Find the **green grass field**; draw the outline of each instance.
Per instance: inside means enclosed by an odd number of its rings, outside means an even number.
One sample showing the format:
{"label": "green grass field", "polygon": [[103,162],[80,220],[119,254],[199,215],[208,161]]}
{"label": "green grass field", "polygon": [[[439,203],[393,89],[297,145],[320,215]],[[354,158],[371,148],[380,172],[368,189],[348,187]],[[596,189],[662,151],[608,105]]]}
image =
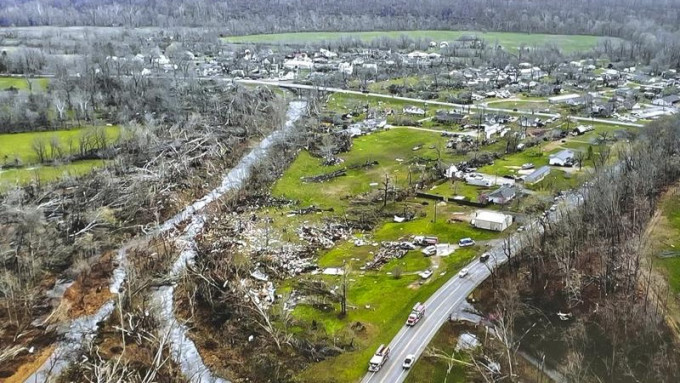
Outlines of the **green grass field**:
{"label": "green grass field", "polygon": [[[386,173],[398,187],[404,187],[408,185],[409,166],[408,161],[415,156],[436,159],[436,150],[429,148],[433,145],[442,147],[448,139],[436,133],[394,128],[390,130],[354,139],[353,149],[348,153],[340,155],[346,162],[332,167],[322,166],[320,159],[312,157],[308,152],[302,152],[273,188],[273,194],[291,199],[299,200],[302,206],[315,205],[325,208],[332,207],[339,213],[347,207],[346,196],[352,196],[379,188],[370,184],[384,181]],[[347,175],[320,184],[304,183],[301,178],[330,172],[351,165],[364,163],[368,161],[378,161],[378,165],[369,169],[348,171]],[[443,151],[442,160],[451,162],[463,160]],[[418,172],[412,167],[412,181],[417,181]],[[416,151],[411,150],[417,146],[422,148]]]}
{"label": "green grass field", "polygon": [[403,35],[416,39],[420,38],[438,41],[452,41],[464,35],[475,35],[484,39],[489,42],[497,42],[510,52],[515,52],[523,44],[529,47],[535,47],[550,44],[554,44],[564,50],[570,52],[587,50],[594,47],[601,38],[596,36],[532,34],[497,32],[456,31],[417,30],[419,31],[385,31],[363,32],[307,32],[237,36],[226,37],[222,40],[229,43],[259,43],[282,44],[295,44],[318,43],[346,38],[353,38],[368,42],[374,39],[384,37],[397,38]]}
{"label": "green grass field", "polygon": [[[50,131],[10,134],[0,134],[0,167],[3,164],[14,163],[16,159],[25,164],[30,164],[38,162],[38,157],[33,148],[35,140],[45,140],[49,143],[53,138],[57,139],[65,153],[72,154],[78,152],[78,139],[87,129],[73,129],[71,130]],[[120,128],[116,126],[103,127],[106,131],[107,138],[112,142],[118,139],[120,132]]]}
{"label": "green grass field", "polygon": [[104,166],[106,162],[103,160],[84,160],[67,164],[51,166],[39,166],[31,168],[27,168],[0,170],[0,192],[13,185],[26,185],[34,182],[47,183],[55,181],[65,176],[80,176],[88,173],[94,169],[99,168]]}
{"label": "green grass field", "polygon": [[27,79],[19,77],[0,77],[0,91],[9,89],[13,88],[24,91],[28,91],[30,89],[35,92],[41,92],[46,90],[49,83],[49,79],[45,78],[31,78]]}
{"label": "green grass field", "polygon": [[[655,228],[655,233],[656,239],[652,242],[658,244],[654,247],[661,251],[666,251],[673,252],[680,251],[680,194],[670,192],[662,198],[660,206],[662,213],[662,217],[659,223]],[[665,271],[671,288],[676,294],[680,292],[680,256],[666,258],[655,260]]]}

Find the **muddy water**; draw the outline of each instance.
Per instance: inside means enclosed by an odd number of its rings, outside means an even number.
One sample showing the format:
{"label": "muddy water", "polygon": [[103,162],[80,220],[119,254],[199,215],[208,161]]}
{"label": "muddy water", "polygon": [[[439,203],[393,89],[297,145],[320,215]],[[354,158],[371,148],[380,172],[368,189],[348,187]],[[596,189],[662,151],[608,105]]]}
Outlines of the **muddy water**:
{"label": "muddy water", "polygon": [[[174,229],[177,225],[191,218],[192,221],[178,239],[182,251],[169,274],[171,278],[179,276],[195,257],[195,238],[202,230],[205,217],[200,213],[204,207],[231,191],[239,189],[249,178],[254,165],[267,155],[272,146],[282,140],[291,132],[295,122],[303,115],[307,103],[303,101],[292,101],[287,112],[287,120],[282,128],[269,135],[224,176],[221,185],[161,225],[150,235],[157,235]],[[187,328],[176,320],[174,313],[174,303],[173,298],[174,286],[164,286],[155,291],[152,298],[156,304],[162,326],[162,332],[168,332],[172,357],[180,366],[184,374],[192,382],[204,382],[223,383],[228,381],[214,376],[203,363],[194,343],[186,336]],[[96,336],[100,321],[106,320],[114,310],[114,299],[104,304],[95,314],[75,319],[67,326],[61,330],[62,338],[49,358],[24,382],[46,382],[57,376],[72,361],[76,359],[82,346]],[[112,293],[119,293],[126,275],[126,253],[128,245],[118,251],[115,258],[117,266],[113,273],[110,289]]]}

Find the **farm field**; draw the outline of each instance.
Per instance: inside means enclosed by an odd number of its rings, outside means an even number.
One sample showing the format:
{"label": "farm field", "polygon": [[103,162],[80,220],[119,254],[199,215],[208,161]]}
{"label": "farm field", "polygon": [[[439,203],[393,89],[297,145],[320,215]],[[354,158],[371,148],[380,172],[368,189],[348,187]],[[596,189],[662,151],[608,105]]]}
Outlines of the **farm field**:
{"label": "farm field", "polygon": [[14,184],[25,185],[34,181],[38,181],[44,183],[55,181],[64,176],[80,176],[86,174],[94,169],[103,167],[107,161],[101,160],[84,160],[61,165],[49,166],[39,166],[26,168],[14,169],[0,170],[0,191]]}
{"label": "farm field", "polygon": [[549,44],[553,44],[568,52],[587,50],[595,46],[602,37],[582,35],[560,35],[493,32],[459,31],[416,30],[418,31],[393,31],[371,32],[306,32],[236,36],[224,37],[223,41],[230,43],[260,43],[283,44],[295,44],[316,43],[337,40],[344,38],[354,38],[367,42],[381,37],[397,38],[403,35],[413,38],[431,39],[437,41],[454,40],[465,35],[476,35],[490,42],[497,42],[509,51],[515,51],[523,44],[529,47],[534,47]]}
{"label": "farm field", "polygon": [[[73,154],[78,152],[78,140],[84,134],[88,134],[90,128],[82,128],[80,129],[34,132],[10,134],[0,134],[0,166],[18,161],[23,164],[30,164],[38,162],[38,157],[33,148],[35,140],[46,140],[48,147],[51,140],[56,139],[59,143],[63,151],[67,154]],[[120,127],[116,126],[101,127],[104,129],[108,140],[112,142],[118,139],[120,132]]]}
{"label": "farm field", "polygon": [[0,91],[7,90],[11,88],[14,88],[18,90],[27,91],[32,88],[32,90],[37,92],[41,92],[46,90],[49,83],[49,78],[34,78],[10,77],[0,76]]}

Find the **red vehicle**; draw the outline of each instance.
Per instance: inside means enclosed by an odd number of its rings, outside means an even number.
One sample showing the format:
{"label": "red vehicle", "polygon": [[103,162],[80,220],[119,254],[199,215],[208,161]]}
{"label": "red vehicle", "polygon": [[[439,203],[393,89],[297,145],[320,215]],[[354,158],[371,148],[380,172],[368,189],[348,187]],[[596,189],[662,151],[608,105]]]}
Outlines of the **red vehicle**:
{"label": "red vehicle", "polygon": [[411,312],[407,320],[406,325],[411,326],[413,326],[419,322],[425,314],[425,305],[420,302],[416,303]]}

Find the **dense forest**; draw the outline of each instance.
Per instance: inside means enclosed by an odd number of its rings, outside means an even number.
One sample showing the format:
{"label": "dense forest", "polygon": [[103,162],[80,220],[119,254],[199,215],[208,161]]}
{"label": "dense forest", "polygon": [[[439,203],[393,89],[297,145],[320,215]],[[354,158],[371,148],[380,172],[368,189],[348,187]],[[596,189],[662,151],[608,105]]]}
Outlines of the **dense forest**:
{"label": "dense forest", "polygon": [[213,27],[227,34],[270,33],[307,30],[316,31],[348,31],[365,30],[368,25],[377,30],[442,29],[482,29],[534,33],[589,34],[631,38],[640,32],[677,31],[680,14],[680,0],[640,0],[576,0],[566,1],[492,0],[466,1],[422,0],[414,8],[412,0],[235,0],[223,1],[201,0],[81,0],[75,1],[53,0],[5,0],[0,11],[0,26],[21,26],[52,25],[158,27],[191,26]]}

